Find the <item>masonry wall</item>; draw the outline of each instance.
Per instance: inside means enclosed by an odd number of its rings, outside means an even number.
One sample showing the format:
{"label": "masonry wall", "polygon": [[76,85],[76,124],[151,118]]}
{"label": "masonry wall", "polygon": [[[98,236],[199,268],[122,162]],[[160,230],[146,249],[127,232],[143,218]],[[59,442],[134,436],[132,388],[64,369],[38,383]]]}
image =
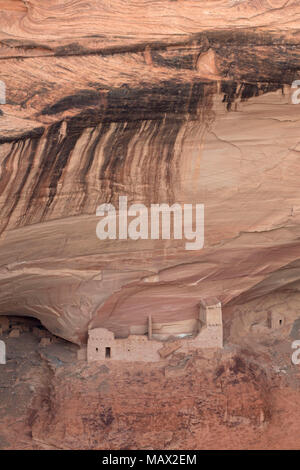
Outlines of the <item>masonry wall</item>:
{"label": "masonry wall", "polygon": [[221,304],[218,300],[213,298],[214,299],[207,299],[200,302],[199,311],[199,319],[202,325],[211,326],[222,325],[222,311]]}
{"label": "masonry wall", "polygon": [[[166,343],[161,341],[153,340],[149,341],[146,336],[138,335],[132,335],[125,339],[114,339],[113,333],[106,334],[107,330],[99,328],[90,331],[90,333],[87,350],[87,356],[88,362],[94,361],[117,360],[132,362],[138,361],[155,362],[161,360],[159,351]],[[198,349],[219,348],[223,348],[223,337],[222,324],[215,326],[211,326],[203,327],[199,334],[194,339],[180,339],[181,345],[179,352],[187,352]],[[110,348],[110,357],[106,356],[106,348]]]}
{"label": "masonry wall", "polygon": [[277,329],[282,327],[283,325],[284,327],[285,320],[284,316],[285,315],[274,312],[268,312],[268,327],[273,329]]}
{"label": "masonry wall", "polygon": [[191,339],[182,340],[183,344],[179,351],[187,352],[191,350],[198,349],[219,348],[223,348],[223,329],[222,325],[217,325],[215,326],[207,326],[202,328],[200,332],[195,338]]}
{"label": "masonry wall", "polygon": [[[131,362],[145,361],[146,362],[155,362],[161,359],[159,351],[163,348],[166,343],[155,339],[149,340],[147,336],[143,335],[131,335],[127,338],[123,339],[115,339],[113,333],[106,329],[102,328],[96,328],[89,331],[89,336],[87,350],[87,361],[119,360]],[[180,340],[181,345],[178,351],[187,352],[197,349],[218,348],[223,348],[223,331],[221,303],[216,299],[202,301],[199,306],[198,333],[194,338],[184,338]]]}
{"label": "masonry wall", "polygon": [[[149,341],[147,337],[142,335],[132,335],[124,339],[115,339],[113,333],[101,328],[90,330],[87,352],[88,361],[115,360],[121,360],[130,362],[135,361],[155,362],[160,360],[160,356],[158,350],[162,347],[163,343],[156,341]],[[110,348],[110,357],[107,357],[107,348]]]}

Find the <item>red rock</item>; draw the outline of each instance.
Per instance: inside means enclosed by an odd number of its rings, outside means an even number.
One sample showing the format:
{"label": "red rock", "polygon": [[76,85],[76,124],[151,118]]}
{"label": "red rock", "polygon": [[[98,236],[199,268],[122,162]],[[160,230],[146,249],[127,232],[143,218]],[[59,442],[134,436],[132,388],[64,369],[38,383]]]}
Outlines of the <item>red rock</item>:
{"label": "red rock", "polygon": [[18,338],[20,335],[20,330],[18,329],[14,329],[9,333],[9,337],[12,338]]}
{"label": "red rock", "polygon": [[[0,429],[13,429],[21,447],[119,448],[168,446],[214,448],[217,441],[222,448],[299,448],[298,387],[294,373],[287,374],[287,384],[264,375],[266,356],[274,354],[276,343],[287,349],[284,365],[290,364],[290,341],[298,336],[300,269],[299,105],[293,105],[291,83],[300,78],[299,22],[300,4],[295,0],[197,2],[193,1],[126,1],[0,0],[0,101],[6,103],[0,105],[0,315],[22,315],[38,318],[49,332],[84,347],[89,328],[108,328],[118,338],[144,333],[150,315],[153,319],[153,336],[158,323],[170,329],[179,325],[192,331],[201,298],[216,297],[223,303],[225,347],[258,348],[261,355],[259,371],[237,362],[225,366],[220,379],[212,378],[206,368],[190,373],[190,364],[170,364],[166,372],[150,367],[137,378],[135,366],[127,373],[117,366],[106,375],[115,379],[116,388],[100,381],[94,389],[99,369],[87,368],[87,384],[75,377],[83,363],[74,365],[70,382],[52,370],[51,357],[35,379],[43,378],[40,392],[29,405],[23,396],[25,413],[19,422],[7,412]],[[205,204],[205,241],[203,250],[186,251],[185,240],[99,240],[96,235],[98,205],[108,202],[117,206],[120,195],[127,195],[130,203]],[[27,445],[21,442],[18,431],[31,432],[33,437]],[[266,328],[268,310],[272,311],[271,328]],[[273,357],[275,370],[283,370]],[[0,439],[16,441],[9,435]],[[217,360],[212,350],[210,360]]]}
{"label": "red rock", "polygon": [[161,357],[162,358],[166,358],[173,353],[179,349],[182,345],[183,344],[179,341],[174,341],[167,343],[160,349],[158,351]]}
{"label": "red rock", "polygon": [[41,347],[45,347],[51,344],[51,339],[49,338],[42,338],[39,343],[39,344]]}

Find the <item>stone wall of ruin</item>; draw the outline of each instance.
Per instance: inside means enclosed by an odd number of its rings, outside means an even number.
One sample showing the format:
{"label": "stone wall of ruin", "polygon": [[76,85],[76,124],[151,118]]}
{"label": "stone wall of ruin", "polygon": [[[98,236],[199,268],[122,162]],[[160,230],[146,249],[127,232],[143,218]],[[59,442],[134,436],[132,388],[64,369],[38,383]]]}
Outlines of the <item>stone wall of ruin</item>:
{"label": "stone wall of ruin", "polygon": [[[113,333],[101,328],[96,329],[92,330],[91,329],[88,344],[87,353],[88,361],[99,361],[109,359],[116,360],[129,361],[127,362],[136,361],[155,362],[161,359],[158,350],[162,347],[162,343],[157,341],[149,341],[147,337],[142,335],[131,335],[127,338],[123,339],[115,339]],[[106,348],[110,348],[110,357],[106,357]]]}
{"label": "stone wall of ruin", "polygon": [[[94,361],[115,360],[119,360],[131,362],[137,361],[154,362],[161,360],[159,351],[167,343],[155,340],[148,340],[147,336],[141,335],[132,335],[124,339],[115,339],[113,333],[101,328],[90,330],[90,333],[87,350],[87,357],[89,362]],[[186,338],[180,339],[181,346],[179,351],[188,352],[196,349],[219,348],[223,348],[223,336],[222,325],[204,326],[198,335],[194,339]],[[106,348],[110,348],[110,357],[106,357]]]}

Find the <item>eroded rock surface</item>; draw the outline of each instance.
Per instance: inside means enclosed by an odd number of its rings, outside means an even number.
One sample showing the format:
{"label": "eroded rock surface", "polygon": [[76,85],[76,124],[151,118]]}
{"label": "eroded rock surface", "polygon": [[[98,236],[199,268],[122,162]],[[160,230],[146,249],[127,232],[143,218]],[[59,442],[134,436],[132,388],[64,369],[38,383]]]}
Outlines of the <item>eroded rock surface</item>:
{"label": "eroded rock surface", "polygon": [[[88,363],[84,360],[76,362],[76,347],[42,329],[32,321],[25,327],[19,324],[12,326],[21,330],[18,338],[10,337],[7,331],[2,337],[7,344],[7,366],[1,366],[0,383],[0,449],[222,449],[299,449],[300,415],[299,398],[300,366],[292,364],[290,359],[291,347],[289,336],[283,333],[276,337],[271,333],[255,336],[253,332],[244,330],[240,345],[230,346],[218,352],[212,350],[204,356],[201,351],[188,355],[176,351],[166,359],[156,363],[127,363],[109,360],[101,363]],[[47,344],[41,344],[41,338],[49,340]]]}
{"label": "eroded rock surface", "polygon": [[[85,343],[87,328],[99,325],[110,328],[117,335],[126,336],[131,329],[145,326],[148,314],[161,323],[195,318],[200,297],[217,296],[225,306],[243,302],[287,287],[298,293],[300,220],[299,157],[299,107],[291,103],[291,82],[299,77],[300,57],[298,49],[300,8],[297,1],[237,1],[205,2],[187,1],[129,2],[71,2],[2,1],[0,17],[0,79],[6,83],[6,105],[0,105],[0,210],[1,214],[0,291],[0,314],[30,315],[39,319],[54,334],[78,343]],[[129,203],[205,203],[205,247],[199,251],[185,251],[184,240],[100,241],[96,236],[96,207],[103,202],[117,203],[119,195],[127,195]]]}

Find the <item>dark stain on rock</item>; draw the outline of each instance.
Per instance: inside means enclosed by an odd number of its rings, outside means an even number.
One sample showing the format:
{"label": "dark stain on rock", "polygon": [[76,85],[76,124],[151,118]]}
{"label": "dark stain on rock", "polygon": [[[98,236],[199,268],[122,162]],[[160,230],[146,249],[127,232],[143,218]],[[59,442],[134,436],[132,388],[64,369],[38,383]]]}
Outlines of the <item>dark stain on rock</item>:
{"label": "dark stain on rock", "polygon": [[54,115],[72,108],[80,108],[95,105],[100,103],[100,95],[98,91],[90,90],[81,90],[75,94],[67,96],[59,100],[59,101],[52,105],[47,106],[41,111],[41,115]]}
{"label": "dark stain on rock", "polygon": [[191,82],[186,82],[175,80],[167,80],[152,86],[148,83],[141,83],[139,87],[134,88],[124,85],[118,88],[111,88],[106,94],[106,105],[104,106],[100,91],[84,90],[79,93],[63,98],[56,103],[43,109],[42,114],[54,115],[69,109],[94,106],[94,108],[84,110],[82,113],[70,119],[80,128],[92,127],[102,122],[125,122],[141,120],[164,118],[166,114],[180,117],[185,112],[188,104],[189,104],[188,112],[194,117],[196,107],[203,97],[216,91],[216,83],[198,82],[192,82],[192,96],[191,93]]}
{"label": "dark stain on rock", "polygon": [[[85,129],[90,128],[92,140],[84,150],[78,182],[81,186],[80,203],[73,215],[84,212],[88,197],[87,179],[102,138],[106,142],[103,150],[104,160],[98,177],[107,201],[118,196],[119,188],[125,187],[134,154],[131,150],[130,144],[136,135],[143,133],[149,141],[149,154],[141,158],[142,169],[141,174],[145,188],[155,187],[155,193],[159,199],[159,191],[163,191],[172,202],[173,188],[172,178],[178,165],[174,158],[175,154],[174,148],[178,133],[187,116],[204,124],[210,115],[213,94],[216,88],[214,83],[165,81],[155,87],[147,86],[132,89],[124,86],[118,89],[111,89],[106,95],[106,109],[100,101],[100,92],[85,92],[61,100],[47,110],[51,113],[65,111],[69,105],[88,106],[93,103],[97,106],[82,110],[77,116],[66,119],[66,129],[61,133],[62,121],[52,124],[44,137],[46,141],[40,160],[26,210],[19,221],[21,224],[41,221],[47,216],[57,194],[57,188],[76,144]],[[40,141],[36,139],[31,145],[32,149],[24,176],[11,208],[11,214],[20,199],[20,195],[32,168],[34,156]],[[105,138],[107,132],[111,130],[112,122],[115,127],[109,138]],[[145,120],[149,122],[145,129]],[[41,201],[39,205],[35,204],[37,200]],[[152,192],[145,196],[150,198]]]}
{"label": "dark stain on rock", "polygon": [[86,55],[89,53],[89,50],[83,46],[76,42],[72,43],[71,43],[64,46],[59,46],[55,48],[55,53],[54,55],[60,57],[58,56]]}
{"label": "dark stain on rock", "polygon": [[242,102],[247,100],[253,97],[258,96],[281,89],[283,93],[283,85],[279,83],[244,83],[246,82],[239,83],[235,81],[230,80],[228,81],[222,81],[221,86],[221,92],[224,94],[223,99],[223,103],[226,103],[226,108],[229,112],[232,108],[232,104],[239,100]]}
{"label": "dark stain on rock", "polygon": [[57,186],[60,179],[63,171],[70,157],[78,139],[78,135],[71,133],[68,133],[59,146],[59,150],[54,162],[54,166],[52,168],[51,176],[49,186],[49,194],[45,209],[44,208],[43,217],[46,215],[53,201],[57,191]]}
{"label": "dark stain on rock", "polygon": [[128,151],[128,146],[130,141],[135,134],[139,132],[141,126],[141,122],[137,121],[127,122],[118,123],[115,132],[111,135],[106,144],[104,150],[104,160],[99,177],[104,179],[107,175],[107,172],[111,174],[115,175],[118,169],[121,169],[124,165],[125,161]]}
{"label": "dark stain on rock", "polygon": [[246,365],[244,361],[241,357],[237,356],[236,355],[233,359],[233,365],[230,366],[230,370],[235,374],[242,373],[242,374],[246,372]]}
{"label": "dark stain on rock", "polygon": [[[164,55],[161,53],[154,51],[152,54],[152,60],[155,65],[163,67],[168,67],[172,69],[176,69],[178,70],[182,69],[193,70],[195,69],[195,54],[190,51],[187,51],[186,54],[170,55]],[[201,52],[205,52],[202,49]],[[199,55],[199,50],[198,53]]]}
{"label": "dark stain on rock", "polygon": [[224,95],[223,99],[223,103],[226,103],[226,107],[229,112],[231,110],[231,106],[235,99],[236,95],[237,87],[237,83],[232,81],[223,81],[221,85],[221,91]]}
{"label": "dark stain on rock", "polygon": [[45,216],[53,201],[57,190],[57,185],[74,147],[80,135],[76,132],[72,132],[72,125],[68,124],[67,134],[63,139],[59,133],[61,122],[51,125],[46,138],[47,144],[39,165],[39,170],[31,196],[27,208],[26,213],[30,214],[30,210],[34,200],[41,196],[41,192],[48,188],[48,198],[42,214],[42,218]]}
{"label": "dark stain on rock", "polygon": [[[88,148],[86,157],[84,161],[83,166],[80,173],[80,182],[85,185],[84,196],[80,207],[84,208],[87,200],[88,194],[88,185],[86,181],[86,178],[90,170],[94,160],[99,143],[108,131],[110,127],[110,123],[102,123],[100,130],[98,128],[98,133],[91,146]],[[97,128],[92,129],[91,137],[95,133]]]}
{"label": "dark stain on rock", "polygon": [[102,422],[106,427],[112,424],[114,420],[113,412],[111,407],[108,408],[104,410],[104,411],[100,413],[100,418]]}
{"label": "dark stain on rock", "polygon": [[[113,46],[101,45],[102,40],[108,38],[104,35],[92,35],[86,37],[87,41],[93,38],[94,42],[93,48],[74,42],[57,47],[32,41],[8,40],[2,40],[1,43],[17,51],[9,57],[18,57],[29,58],[26,52],[35,49],[43,56],[87,56],[91,55],[108,56],[126,54],[143,54],[146,49],[150,51],[153,63],[159,66],[179,70],[191,70],[195,68],[194,53],[201,54],[210,48],[215,52],[219,72],[222,77],[238,81],[253,82],[261,81],[290,84],[297,76],[300,69],[300,55],[297,36],[294,38],[283,33],[268,32],[257,29],[246,28],[235,30],[209,30],[189,35],[177,36],[173,39],[160,40],[151,42],[137,42],[133,44],[121,45],[123,37],[119,36],[120,43]],[[18,55],[18,49],[22,49],[23,56]],[[2,57],[3,61],[8,57]]]}
{"label": "dark stain on rock", "polygon": [[220,365],[222,366],[219,366],[215,372],[215,379],[219,378],[219,377],[225,373],[225,369],[224,365]]}
{"label": "dark stain on rock", "polygon": [[43,134],[45,129],[44,126],[40,126],[33,129],[20,133],[16,135],[0,135],[0,144],[14,142],[31,138],[32,139],[41,137]]}
{"label": "dark stain on rock", "polygon": [[[6,215],[7,219],[7,223],[8,223],[11,216],[19,201],[24,187],[27,181],[31,171],[33,165],[34,159],[38,145],[39,141],[37,139],[34,139],[30,140],[30,152],[29,154],[27,166],[22,178],[20,182],[20,184],[13,198],[9,198],[6,203],[9,208],[9,200],[13,200],[9,210],[8,214]],[[24,145],[25,143],[23,140],[23,148],[24,150]],[[21,152],[22,154],[22,149]]]}

